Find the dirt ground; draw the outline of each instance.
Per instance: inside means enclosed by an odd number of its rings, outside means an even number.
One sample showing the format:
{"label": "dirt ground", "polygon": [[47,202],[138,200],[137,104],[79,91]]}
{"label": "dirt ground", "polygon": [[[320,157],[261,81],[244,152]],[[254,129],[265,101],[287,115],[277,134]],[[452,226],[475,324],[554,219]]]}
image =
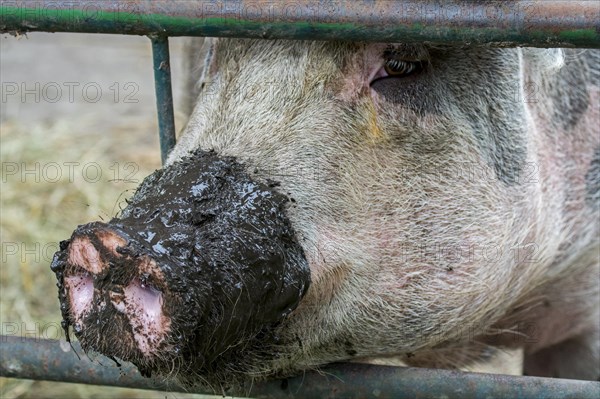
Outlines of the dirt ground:
{"label": "dirt ground", "polygon": [[[119,211],[142,179],[160,166],[150,42],[147,38],[102,35],[33,33],[20,38],[4,35],[0,40],[0,142],[2,170],[0,198],[0,235],[1,247],[0,282],[0,321],[2,334],[65,340],[60,331],[60,315],[54,276],[49,265],[59,241],[68,238],[76,225],[95,220],[108,220]],[[0,378],[0,398],[109,398],[206,398],[195,395]],[[171,40],[172,62],[176,108],[181,94],[181,40]],[[182,114],[176,114],[178,127],[182,127]]]}

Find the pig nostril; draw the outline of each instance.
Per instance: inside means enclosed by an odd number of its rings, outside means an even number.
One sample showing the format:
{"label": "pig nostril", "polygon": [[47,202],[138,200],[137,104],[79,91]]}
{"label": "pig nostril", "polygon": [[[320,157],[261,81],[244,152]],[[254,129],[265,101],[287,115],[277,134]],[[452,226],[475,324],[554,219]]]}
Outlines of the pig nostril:
{"label": "pig nostril", "polygon": [[152,292],[156,293],[160,293],[160,291],[153,282],[153,277],[146,273],[139,277],[139,285],[142,289],[149,290]]}
{"label": "pig nostril", "polygon": [[123,294],[111,293],[111,302],[116,310],[126,315],[132,328],[134,338],[138,345],[138,347],[142,353],[148,354],[154,350],[168,329],[169,321],[163,314],[162,308],[163,304],[163,293],[148,282],[150,276],[145,274],[135,278],[123,289]]}
{"label": "pig nostril", "polygon": [[65,277],[65,283],[68,289],[69,301],[72,316],[76,324],[78,324],[86,314],[90,311],[92,302],[93,301],[94,291],[93,278],[87,273],[83,273]]}
{"label": "pig nostril", "polygon": [[148,283],[147,279],[135,278],[129,286],[125,288],[125,294],[128,299],[138,304],[143,311],[142,313],[151,319],[155,320],[160,316],[162,307],[162,292]]}

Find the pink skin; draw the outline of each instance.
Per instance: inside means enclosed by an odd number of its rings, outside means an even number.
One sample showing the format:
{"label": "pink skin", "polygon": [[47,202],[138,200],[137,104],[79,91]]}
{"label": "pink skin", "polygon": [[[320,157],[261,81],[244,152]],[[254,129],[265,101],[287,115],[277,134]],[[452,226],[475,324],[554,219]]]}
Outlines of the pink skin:
{"label": "pink skin", "polygon": [[369,46],[365,51],[356,55],[343,82],[343,87],[339,96],[345,101],[355,101],[364,93],[369,90],[374,98],[377,98],[377,94],[370,88],[370,84],[376,79],[388,76],[384,67],[384,59],[380,56],[387,45],[383,44],[375,44]]}
{"label": "pink skin", "polygon": [[93,280],[89,274],[83,274],[81,275],[76,275],[65,277],[65,283],[69,293],[71,310],[73,314],[76,323],[79,324],[91,307],[94,291]]}
{"label": "pink skin", "polygon": [[124,288],[124,295],[111,293],[111,301],[116,310],[127,315],[134,332],[134,338],[141,352],[147,355],[152,352],[152,348],[156,348],[162,339],[165,328],[166,320],[162,313],[162,306],[163,300],[161,292],[151,287],[143,285],[137,277],[128,286]]}
{"label": "pink skin", "polygon": [[91,243],[87,237],[85,237],[73,241],[70,246],[68,261],[69,263],[83,268],[92,274],[96,274],[102,272],[102,263],[98,252],[94,246]]}
{"label": "pink skin", "polygon": [[[162,310],[163,296],[162,292],[152,287],[145,285],[136,277],[125,286],[122,293],[110,292],[111,303],[116,310],[126,315],[132,328],[134,338],[140,351],[145,355],[149,355],[156,349],[163,339],[170,324],[169,318],[164,315]],[[88,237],[77,237],[71,244],[68,259],[70,264],[77,267],[65,276],[65,282],[74,323],[79,327],[87,314],[94,310],[93,300],[96,289],[94,285],[94,276],[102,272],[109,265],[100,258],[99,252],[94,246]],[[105,248],[109,249],[113,256],[121,257],[116,248],[127,243],[116,234],[110,231],[105,230],[98,232],[98,237]],[[142,263],[136,262],[135,266],[140,272],[156,274],[158,269],[153,261],[148,259],[142,259]],[[103,302],[100,306],[107,306]]]}

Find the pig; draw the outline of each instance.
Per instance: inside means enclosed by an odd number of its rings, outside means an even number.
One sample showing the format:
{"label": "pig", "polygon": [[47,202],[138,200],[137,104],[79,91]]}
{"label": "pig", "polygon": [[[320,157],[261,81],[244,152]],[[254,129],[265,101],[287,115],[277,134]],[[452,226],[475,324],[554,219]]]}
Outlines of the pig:
{"label": "pig", "polygon": [[598,50],[515,48],[419,43],[368,43],[207,38],[191,44],[188,95],[194,100],[189,119],[164,168],[148,177],[123,211],[107,223],[95,222],[78,227],[54,257],[64,329],[74,332],[83,348],[133,362],[146,375],[165,375],[220,388],[256,379],[286,377],[336,361],[402,362],[411,366],[458,369],[491,360],[496,353],[513,348],[524,351],[522,372],[527,375],[596,380],[600,377],[600,282],[599,278],[600,146],[599,106],[600,54]]}

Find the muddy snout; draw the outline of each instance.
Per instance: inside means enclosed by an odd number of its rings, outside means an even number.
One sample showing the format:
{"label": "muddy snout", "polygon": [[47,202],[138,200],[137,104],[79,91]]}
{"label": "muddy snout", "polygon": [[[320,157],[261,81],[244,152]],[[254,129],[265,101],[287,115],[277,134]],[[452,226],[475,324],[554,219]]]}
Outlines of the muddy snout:
{"label": "muddy snout", "polygon": [[132,361],[147,372],[167,370],[177,358],[190,367],[217,370],[239,355],[236,347],[250,344],[267,345],[274,329],[298,304],[310,282],[309,269],[304,254],[286,214],[289,199],[275,190],[277,185],[254,181],[234,159],[217,157],[214,153],[198,151],[191,156],[147,177],[121,214],[107,223],[95,222],[79,226],[68,241],[63,241],[51,265],[57,277],[64,329],[71,327],[84,348]]}
{"label": "muddy snout", "polygon": [[[156,353],[166,341],[167,334],[170,330],[170,304],[176,302],[178,298],[170,298],[170,293],[163,273],[152,256],[151,251],[146,250],[122,231],[105,223],[95,222],[78,227],[68,242],[63,243],[64,249],[57,254],[53,267],[59,276],[59,295],[65,323],[72,326],[76,335],[90,347],[109,355],[120,355],[127,352],[137,352],[141,356],[147,357]],[[119,340],[112,340],[113,334],[118,334]]]}

